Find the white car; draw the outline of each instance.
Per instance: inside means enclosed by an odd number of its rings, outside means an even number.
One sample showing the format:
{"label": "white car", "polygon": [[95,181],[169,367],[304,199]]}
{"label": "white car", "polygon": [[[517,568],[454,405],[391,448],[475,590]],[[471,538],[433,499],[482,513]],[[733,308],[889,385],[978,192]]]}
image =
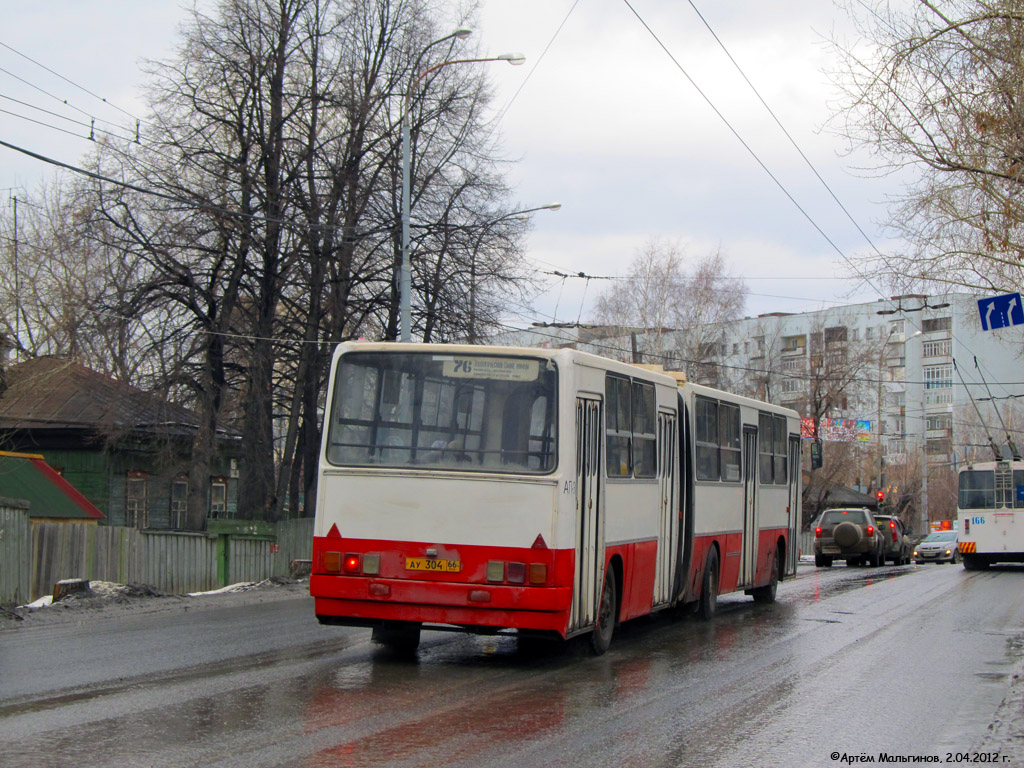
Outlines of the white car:
{"label": "white car", "polygon": [[956,531],[937,531],[930,534],[918,544],[914,551],[913,556],[915,563],[920,564],[927,562],[944,562],[955,563],[959,561],[958,542],[958,536]]}

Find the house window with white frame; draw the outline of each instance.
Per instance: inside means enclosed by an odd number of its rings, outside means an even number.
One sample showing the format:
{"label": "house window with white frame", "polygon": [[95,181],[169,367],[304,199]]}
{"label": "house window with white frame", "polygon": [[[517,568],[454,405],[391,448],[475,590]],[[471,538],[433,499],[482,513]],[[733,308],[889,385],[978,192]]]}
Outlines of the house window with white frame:
{"label": "house window with white frame", "polygon": [[125,490],[125,523],[127,527],[142,528],[147,528],[149,524],[148,517],[148,475],[145,471],[134,470],[127,472]]}
{"label": "house window with white frame", "polygon": [[947,357],[951,354],[952,342],[948,339],[943,340],[923,341],[923,357]]}
{"label": "house window with white frame", "polygon": [[178,474],[171,483],[171,493],[170,508],[171,518],[170,523],[172,528],[180,530],[184,528],[187,520],[187,510],[188,482],[187,475],[183,474]]}
{"label": "house window with white frame", "polygon": [[941,365],[925,366],[923,369],[925,388],[929,390],[938,389],[947,389],[952,388],[952,364],[943,364]]}
{"label": "house window with white frame", "polygon": [[221,477],[212,477],[210,487],[210,514],[211,518],[223,518],[227,517],[227,478]]}

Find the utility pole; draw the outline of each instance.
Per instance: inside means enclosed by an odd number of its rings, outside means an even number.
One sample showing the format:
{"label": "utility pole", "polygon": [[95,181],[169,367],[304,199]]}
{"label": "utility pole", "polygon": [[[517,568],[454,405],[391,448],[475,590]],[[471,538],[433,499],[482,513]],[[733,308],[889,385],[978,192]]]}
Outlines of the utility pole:
{"label": "utility pole", "polygon": [[13,206],[13,261],[14,283],[15,305],[15,315],[13,347],[14,347],[15,357],[21,346],[20,339],[20,317],[21,313],[20,300],[20,289],[18,259],[18,231],[17,208],[18,199],[16,195],[12,196]]}

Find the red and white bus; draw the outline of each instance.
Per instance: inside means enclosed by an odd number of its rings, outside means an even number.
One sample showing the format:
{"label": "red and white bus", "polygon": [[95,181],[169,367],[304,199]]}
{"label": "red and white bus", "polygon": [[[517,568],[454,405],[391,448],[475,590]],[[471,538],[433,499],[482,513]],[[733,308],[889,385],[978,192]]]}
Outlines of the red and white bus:
{"label": "red and white bus", "polygon": [[743,590],[759,601],[774,601],[778,580],[795,574],[800,513],[799,418],[795,411],[678,380],[670,375],[576,351],[451,345],[344,343],[334,353],[319,474],[310,590],[318,619],[325,624],[373,627],[375,641],[397,648],[415,649],[422,627],[490,634],[507,631],[567,638],[589,632],[595,652],[607,650],[616,623],[688,603],[709,619],[721,593]]}

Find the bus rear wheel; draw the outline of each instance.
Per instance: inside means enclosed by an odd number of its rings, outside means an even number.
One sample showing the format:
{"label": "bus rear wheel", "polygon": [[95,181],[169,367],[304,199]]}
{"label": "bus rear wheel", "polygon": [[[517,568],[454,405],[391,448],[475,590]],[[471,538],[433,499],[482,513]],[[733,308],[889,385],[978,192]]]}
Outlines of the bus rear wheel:
{"label": "bus rear wheel", "polygon": [[962,557],[962,564],[965,570],[975,571],[987,569],[990,566],[988,560],[982,556],[974,554],[964,554]]}
{"label": "bus rear wheel", "polygon": [[770,581],[767,585],[751,589],[750,593],[756,603],[770,603],[775,602],[777,593],[777,588],[779,580],[779,564],[780,560],[779,553],[776,551],[772,561]]}
{"label": "bus rear wheel", "polygon": [[617,613],[617,593],[614,573],[608,567],[605,574],[601,598],[598,607],[596,624],[591,635],[591,646],[595,655],[603,655],[609,648],[614,630]]}
{"label": "bus rear wheel", "polygon": [[414,622],[386,622],[373,628],[371,638],[373,642],[386,648],[396,653],[405,654],[413,654],[419,646],[421,625]]}

